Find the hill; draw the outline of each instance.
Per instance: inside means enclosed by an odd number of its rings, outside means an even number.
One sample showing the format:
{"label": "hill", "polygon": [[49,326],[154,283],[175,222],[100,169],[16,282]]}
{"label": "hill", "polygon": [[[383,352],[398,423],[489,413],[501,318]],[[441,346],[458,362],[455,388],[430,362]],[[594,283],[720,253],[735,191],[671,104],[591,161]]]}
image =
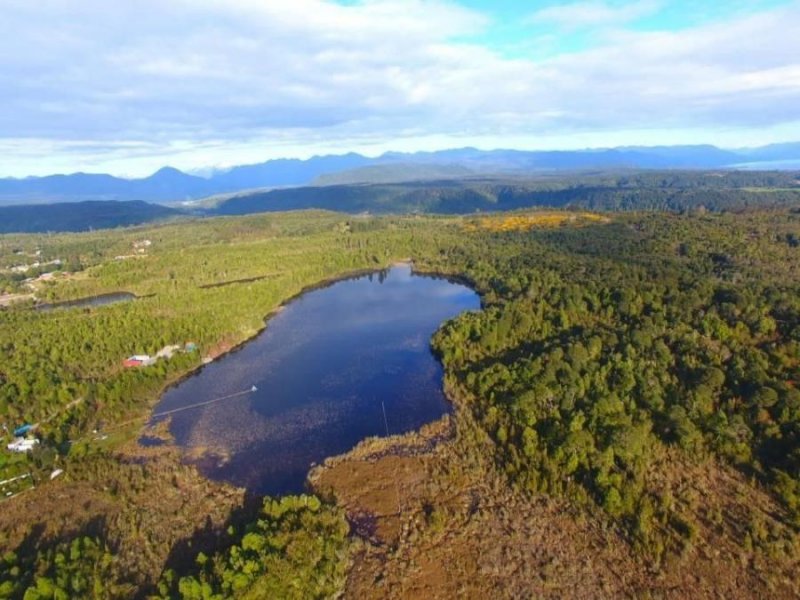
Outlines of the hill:
{"label": "hill", "polygon": [[312,183],[316,186],[324,186],[363,183],[390,183],[455,179],[461,179],[476,175],[474,171],[466,167],[455,164],[427,164],[398,162],[389,164],[364,166],[354,169],[318,176]]}
{"label": "hill", "polygon": [[[534,179],[509,176],[492,178],[442,179],[437,180],[309,186],[219,195],[183,204],[178,208],[138,201],[91,201],[43,205],[39,204],[0,207],[0,233],[78,231],[135,225],[186,215],[205,217],[318,209],[354,214],[366,213],[375,214],[467,214],[542,207],[608,211],[664,210],[676,212],[691,210],[723,211],[785,206],[800,206],[800,185],[794,172],[709,171],[621,171],[617,172],[571,175],[548,173]],[[374,176],[378,170],[388,176],[405,176],[407,165],[397,167],[367,167],[351,172]],[[173,170],[162,170],[149,184],[153,190],[160,183],[166,189],[179,175]],[[457,172],[459,168],[433,166],[428,172],[445,173],[448,168]]]}
{"label": "hill", "polygon": [[251,189],[322,184],[385,183],[426,179],[449,179],[467,176],[538,177],[554,171],[567,171],[625,169],[714,169],[746,164],[748,169],[758,169],[760,164],[782,168],[800,160],[800,144],[794,142],[749,149],[727,150],[708,145],[610,148],[558,151],[486,150],[471,148],[409,153],[389,152],[374,158],[352,153],[341,155],[317,156],[307,159],[278,159],[216,171],[206,178],[191,175],[167,166],[145,178],[126,179],[105,174],[80,173],[18,179],[0,179],[0,205],[87,200],[140,200],[152,202],[177,202]]}
{"label": "hill", "polygon": [[800,204],[800,188],[796,175],[788,172],[694,172],[656,171],[567,176],[554,174],[534,180],[508,178],[500,179],[477,179],[375,184],[349,184],[320,187],[305,187],[241,194],[222,201],[209,211],[212,215],[231,215],[317,208],[352,213],[398,214],[413,213],[460,214],[485,211],[502,211],[533,207],[576,208],[598,210],[667,210],[678,211],[702,207],[709,210],[743,209],[753,206],[775,206]]}
{"label": "hill", "polygon": [[49,205],[29,205],[0,207],[0,234],[14,232],[27,233],[50,232],[72,232],[111,228],[141,224],[178,216],[182,213],[174,209],[138,201],[123,202],[105,201],[88,201],[73,203],[60,203]]}
{"label": "hill", "polygon": [[0,204],[11,205],[38,203],[52,203],[85,200],[141,200],[158,202],[176,200],[207,194],[207,181],[201,178],[186,174],[174,168],[164,167],[150,176],[139,179],[125,179],[104,174],[77,173],[68,175],[54,175],[43,177],[32,177],[21,179],[0,179]]}

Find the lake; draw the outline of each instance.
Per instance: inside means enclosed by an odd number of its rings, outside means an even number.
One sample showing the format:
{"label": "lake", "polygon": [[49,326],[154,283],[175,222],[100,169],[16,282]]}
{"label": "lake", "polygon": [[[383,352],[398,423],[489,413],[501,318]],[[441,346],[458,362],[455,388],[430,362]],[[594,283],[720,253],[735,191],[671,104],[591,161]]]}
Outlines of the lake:
{"label": "lake", "polygon": [[265,330],[241,348],[215,361],[164,394],[153,414],[209,402],[171,415],[170,431],[187,456],[208,478],[223,480],[261,494],[302,493],[311,464],[350,450],[363,438],[379,435],[406,433],[439,418],[451,409],[442,391],[442,368],[429,349],[431,336],[443,322],[465,311],[480,308],[479,296],[469,288],[445,279],[413,274],[409,265],[401,265],[379,273],[345,280],[303,294],[270,319]]}

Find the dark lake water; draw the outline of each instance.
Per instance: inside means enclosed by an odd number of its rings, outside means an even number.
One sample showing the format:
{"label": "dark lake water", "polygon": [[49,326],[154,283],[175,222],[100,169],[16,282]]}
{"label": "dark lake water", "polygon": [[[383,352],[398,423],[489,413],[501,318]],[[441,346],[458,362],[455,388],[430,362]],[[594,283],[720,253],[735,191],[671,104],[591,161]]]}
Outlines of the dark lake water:
{"label": "dark lake water", "polygon": [[59,309],[95,307],[135,300],[137,298],[134,294],[126,292],[119,292],[94,296],[70,301],[46,304],[41,304],[34,307],[37,310],[46,312]]}
{"label": "dark lake water", "polygon": [[[444,279],[414,275],[409,266],[397,266],[386,272],[342,281],[304,294],[271,319],[265,331],[240,349],[212,363],[164,394],[153,414],[225,397],[229,399],[172,414],[170,427],[178,445],[186,450],[187,459],[196,463],[206,476],[238,485],[261,494],[301,493],[310,465],[349,450],[366,437],[385,434],[383,403],[390,435],[414,430],[450,411],[442,390],[442,371],[429,346],[431,336],[442,323],[465,310],[479,309],[479,298],[471,289]],[[258,391],[240,394],[255,385]]]}

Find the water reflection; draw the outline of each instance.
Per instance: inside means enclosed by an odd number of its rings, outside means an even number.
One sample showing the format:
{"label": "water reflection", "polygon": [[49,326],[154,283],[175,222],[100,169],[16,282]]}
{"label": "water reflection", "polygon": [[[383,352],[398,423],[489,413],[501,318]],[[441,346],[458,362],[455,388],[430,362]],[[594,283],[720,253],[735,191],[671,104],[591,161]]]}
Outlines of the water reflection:
{"label": "water reflection", "polygon": [[236,394],[255,385],[258,391],[172,415],[171,432],[207,476],[228,481],[260,493],[278,494],[301,491],[311,463],[347,451],[363,438],[385,433],[381,402],[386,406],[390,434],[410,431],[439,417],[449,409],[441,389],[441,368],[429,350],[429,338],[442,322],[465,310],[479,308],[479,297],[466,287],[442,279],[413,275],[409,266],[399,266],[384,272],[340,282],[302,295],[271,320],[266,330],[243,348],[211,364],[164,395],[155,413]]}

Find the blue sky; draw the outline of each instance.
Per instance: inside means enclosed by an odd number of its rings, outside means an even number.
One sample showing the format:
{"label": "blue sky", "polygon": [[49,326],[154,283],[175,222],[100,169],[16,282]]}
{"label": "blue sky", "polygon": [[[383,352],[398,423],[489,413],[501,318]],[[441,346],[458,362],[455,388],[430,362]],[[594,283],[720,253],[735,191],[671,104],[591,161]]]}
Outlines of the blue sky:
{"label": "blue sky", "polygon": [[104,0],[3,0],[4,35],[0,40],[0,177],[84,170],[142,176],[166,164],[189,170],[263,161],[269,158],[355,151],[373,155],[389,150],[427,150],[456,147],[544,149],[694,143],[739,147],[800,139],[800,0],[671,1],[667,0],[590,0],[531,2],[504,0],[141,0],[117,3]]}
{"label": "blue sky", "polygon": [[[608,26],[625,28],[634,31],[678,31],[710,23],[721,18],[750,15],[789,4],[787,0],[692,0],[630,2],[626,1],[547,2],[529,2],[509,0],[462,0],[458,4],[485,14],[492,22],[485,32],[465,39],[492,47],[507,56],[545,58],[564,53],[585,50],[598,42],[598,34],[602,34]],[[583,14],[585,20],[568,27],[560,27],[578,14]],[[545,37],[550,42],[545,47],[537,46],[536,41]],[[546,18],[530,18],[538,13]]]}

